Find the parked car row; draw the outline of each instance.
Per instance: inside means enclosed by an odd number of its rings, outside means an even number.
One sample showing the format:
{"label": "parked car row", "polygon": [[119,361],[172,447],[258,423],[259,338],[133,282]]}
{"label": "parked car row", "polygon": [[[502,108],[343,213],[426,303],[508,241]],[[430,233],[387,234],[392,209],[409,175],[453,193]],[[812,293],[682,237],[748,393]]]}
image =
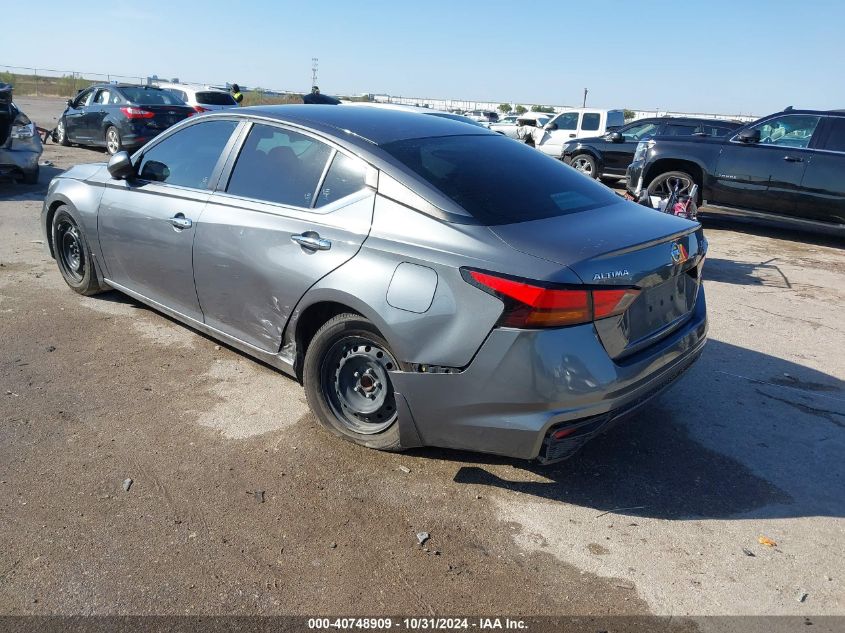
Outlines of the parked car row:
{"label": "parked car row", "polygon": [[796,226],[845,235],[845,111],[827,111],[786,109],[734,130],[727,136],[687,136],[657,135],[638,144],[631,164],[627,169],[627,188],[637,195],[644,187],[652,195],[664,195],[676,187],[684,193],[697,184],[701,212]]}

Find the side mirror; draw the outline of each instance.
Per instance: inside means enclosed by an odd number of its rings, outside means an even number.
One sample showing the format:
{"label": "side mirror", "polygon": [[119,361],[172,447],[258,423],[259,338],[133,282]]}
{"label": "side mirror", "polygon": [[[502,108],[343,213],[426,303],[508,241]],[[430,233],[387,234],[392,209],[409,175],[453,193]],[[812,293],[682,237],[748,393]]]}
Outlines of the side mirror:
{"label": "side mirror", "polygon": [[73,99],[69,99],[66,101],[66,105],[69,107],[73,107]]}
{"label": "side mirror", "polygon": [[608,140],[614,143],[620,143],[624,142],[624,138],[622,134],[614,131],[608,134]]}
{"label": "side mirror", "polygon": [[134,169],[129,154],[125,151],[120,151],[113,155],[108,162],[107,168],[113,179],[120,180],[124,180],[134,176]]}
{"label": "side mirror", "polygon": [[558,129],[558,127],[557,123],[549,123],[548,125],[547,123],[546,129],[550,131],[553,131]]}
{"label": "side mirror", "polygon": [[761,134],[759,129],[748,129],[740,132],[738,136],[738,140],[743,143],[758,143],[761,138]]}

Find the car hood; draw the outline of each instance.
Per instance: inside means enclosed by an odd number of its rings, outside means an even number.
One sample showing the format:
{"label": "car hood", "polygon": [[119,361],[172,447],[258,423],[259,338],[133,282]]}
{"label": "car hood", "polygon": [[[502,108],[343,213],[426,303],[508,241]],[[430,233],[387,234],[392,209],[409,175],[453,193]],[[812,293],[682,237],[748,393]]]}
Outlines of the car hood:
{"label": "car hood", "polygon": [[[606,272],[629,269],[631,274],[625,279],[614,279],[616,283],[625,281],[637,283],[660,266],[671,264],[666,242],[683,238],[699,228],[699,224],[620,199],[620,203],[551,218],[489,227],[492,232],[513,249],[565,266],[575,273],[586,283],[592,283]],[[659,244],[655,263],[640,262],[638,275],[631,264],[642,258]]]}
{"label": "car hood", "polygon": [[102,163],[92,163],[75,165],[62,173],[59,177],[77,180],[86,180],[90,179],[106,168],[106,163]]}

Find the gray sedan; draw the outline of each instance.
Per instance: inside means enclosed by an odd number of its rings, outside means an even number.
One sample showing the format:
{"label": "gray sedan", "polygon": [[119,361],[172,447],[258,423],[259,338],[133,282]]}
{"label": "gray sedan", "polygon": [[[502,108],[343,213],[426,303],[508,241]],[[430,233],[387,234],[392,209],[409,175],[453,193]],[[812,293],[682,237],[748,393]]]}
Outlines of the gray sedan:
{"label": "gray sedan", "polygon": [[568,457],[589,439],[643,405],[680,375],[698,356],[706,340],[707,322],[701,273],[707,246],[700,225],[630,203],[565,165],[492,132],[447,119],[398,111],[309,105],[238,109],[191,118],[162,134],[131,157],[122,151],[105,164],[78,165],[52,180],[41,218],[47,244],[70,288],[86,296],[113,288],[275,367],[302,382],[315,416],[335,435],[371,448],[395,450],[424,445],[476,450],[547,462]]}

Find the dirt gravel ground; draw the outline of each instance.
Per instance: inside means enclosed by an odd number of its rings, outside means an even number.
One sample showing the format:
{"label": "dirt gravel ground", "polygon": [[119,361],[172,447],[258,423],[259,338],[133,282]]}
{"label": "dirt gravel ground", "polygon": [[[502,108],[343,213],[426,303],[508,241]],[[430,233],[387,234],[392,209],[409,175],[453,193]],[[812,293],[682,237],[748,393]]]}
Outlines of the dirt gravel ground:
{"label": "dirt gravel ground", "polygon": [[[836,241],[782,231],[706,223],[711,249],[705,271],[712,337],[702,358],[680,382],[634,419],[591,444],[573,460],[553,467],[429,448],[399,455],[374,452],[335,440],[317,426],[298,383],[115,292],[87,299],[69,291],[44,249],[38,219],[49,178],[75,163],[105,160],[101,151],[47,144],[39,186],[0,184],[0,538],[0,614],[478,614],[845,615],[845,556],[842,544],[845,508],[845,324],[845,253]],[[21,106],[40,125],[51,128],[61,107],[57,101],[20,99]],[[419,530],[432,534],[423,547],[416,542]],[[762,535],[776,542],[773,548],[758,543]]]}

